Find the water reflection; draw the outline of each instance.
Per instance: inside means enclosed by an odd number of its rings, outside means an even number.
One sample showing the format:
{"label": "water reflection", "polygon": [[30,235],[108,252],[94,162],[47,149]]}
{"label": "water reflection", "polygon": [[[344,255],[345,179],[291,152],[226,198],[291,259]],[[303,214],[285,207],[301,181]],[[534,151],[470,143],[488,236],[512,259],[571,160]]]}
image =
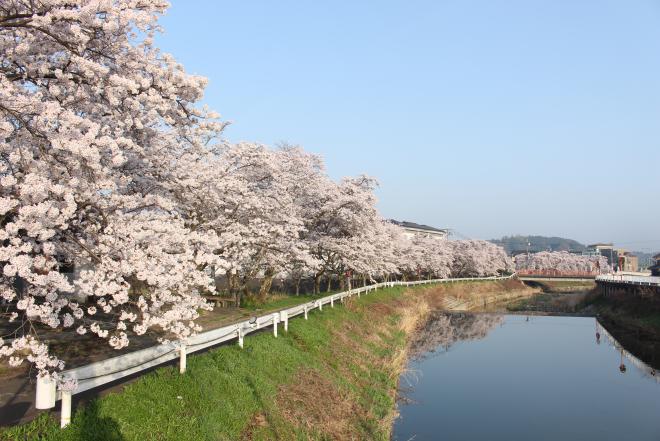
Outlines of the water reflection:
{"label": "water reflection", "polygon": [[532,440],[596,441],[620,439],[660,441],[660,388],[655,370],[631,354],[592,318],[524,316],[456,313],[436,313],[413,343],[413,354],[408,369],[416,374],[417,380],[406,394],[410,401],[399,403],[400,416],[395,423],[393,436],[395,440]]}
{"label": "water reflection", "polygon": [[410,353],[413,360],[420,360],[447,351],[457,342],[483,339],[495,327],[503,323],[503,316],[499,314],[479,314],[438,312],[432,313],[425,325],[417,334],[411,345]]}
{"label": "water reflection", "polygon": [[626,360],[636,367],[643,376],[653,379],[658,383],[660,383],[660,379],[657,375],[656,369],[643,361],[625,349],[621,343],[619,342],[596,320],[596,341],[599,345],[601,340],[601,335],[605,336],[609,344],[620,353],[620,361],[618,369],[620,373],[626,373],[627,371]]}

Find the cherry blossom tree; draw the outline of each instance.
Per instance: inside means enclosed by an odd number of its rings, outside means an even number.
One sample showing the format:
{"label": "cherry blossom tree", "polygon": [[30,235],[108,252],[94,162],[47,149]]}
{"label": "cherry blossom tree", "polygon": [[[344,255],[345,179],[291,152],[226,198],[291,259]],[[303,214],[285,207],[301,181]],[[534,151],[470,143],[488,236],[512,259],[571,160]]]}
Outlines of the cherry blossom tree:
{"label": "cherry blossom tree", "polygon": [[191,229],[209,234],[215,238],[210,252],[218,257],[218,267],[214,267],[212,274],[226,274],[230,292],[239,296],[247,293],[248,282],[259,277],[263,280],[259,295],[266,296],[274,277],[290,262],[307,261],[309,256],[300,237],[304,227],[296,202],[297,186],[309,179],[301,151],[290,149],[273,150],[263,145],[248,143],[217,145],[206,156],[190,155],[177,166],[178,173],[187,184],[177,195],[178,206]]}
{"label": "cherry blossom tree", "polygon": [[415,270],[418,277],[424,276],[429,279],[434,278],[447,278],[450,274],[453,261],[453,248],[450,241],[437,239],[432,237],[421,236],[417,236],[412,239],[412,245],[411,254],[414,260]]}
{"label": "cherry blossom tree", "polygon": [[[197,268],[216,259],[201,246],[208,238],[191,231],[176,209],[171,191],[182,187],[172,166],[181,157],[201,148],[224,128],[215,115],[197,106],[207,80],[187,74],[171,56],[159,52],[151,42],[158,29],[157,18],[168,5],[160,0],[105,1],[101,0],[55,0],[49,1],[7,0],[0,4],[0,237],[1,297],[10,305],[3,314],[16,324],[11,344],[0,343],[0,356],[8,357],[11,365],[19,365],[26,357],[44,375],[63,364],[37,340],[33,331],[37,323],[50,327],[77,327],[78,333],[92,332],[119,349],[127,344],[130,334],[142,334],[152,327],[160,331],[161,339],[181,339],[198,330],[193,321],[204,302],[198,290],[212,289],[208,276]],[[62,268],[76,268],[76,278],[66,277]],[[88,298],[94,306],[82,306]]]}
{"label": "cherry blossom tree", "polygon": [[0,278],[1,318],[14,326],[7,342],[0,338],[0,357],[16,367],[26,360],[35,364],[40,376],[55,375],[64,365],[37,336],[43,328],[63,328],[104,339],[116,350],[127,346],[132,336],[153,332],[161,342],[184,340],[201,329],[195,322],[200,310],[208,307],[203,295],[216,292],[218,276],[226,276],[229,293],[246,295],[249,281],[260,280],[259,297],[266,297],[275,278],[290,278],[298,288],[303,278],[312,278],[318,294],[322,277],[339,280],[342,288],[361,275],[363,284],[376,279],[495,275],[512,269],[502,249],[484,241],[439,241],[420,237],[409,240],[401,228],[384,221],[376,209],[375,180],[364,175],[335,182],[327,176],[320,158],[292,145],[273,149],[256,143],[230,143],[220,139],[224,126],[218,115],[199,105],[207,80],[189,74],[172,58],[152,45],[158,18],[168,6],[162,0],[5,0],[0,3]]}
{"label": "cherry blossom tree", "polygon": [[352,271],[369,271],[368,265],[363,261],[366,252],[360,247],[366,246],[367,242],[381,220],[375,207],[375,198],[373,191],[376,181],[364,175],[356,178],[346,178],[338,184],[326,178],[317,189],[318,196],[310,199],[307,211],[310,215],[305,222],[306,231],[304,238],[312,256],[318,263],[314,269],[315,292],[320,292],[320,283],[323,276],[343,278],[346,273]]}
{"label": "cherry blossom tree", "polygon": [[610,269],[605,256],[590,256],[573,254],[565,251],[560,251],[556,252],[540,252],[529,254],[520,254],[515,257],[515,264],[518,272],[530,274],[534,273],[543,274],[589,275],[595,275],[609,272]]}
{"label": "cherry blossom tree", "polygon": [[474,277],[495,276],[504,273],[513,271],[513,264],[502,247],[483,240],[460,240],[449,242],[453,248],[452,277]]}

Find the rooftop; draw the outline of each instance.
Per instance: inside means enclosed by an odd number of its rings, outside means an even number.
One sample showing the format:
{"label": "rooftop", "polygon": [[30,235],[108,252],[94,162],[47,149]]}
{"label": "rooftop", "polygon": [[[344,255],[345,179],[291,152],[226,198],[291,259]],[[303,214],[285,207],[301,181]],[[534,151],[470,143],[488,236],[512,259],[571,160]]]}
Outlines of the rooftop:
{"label": "rooftop", "polygon": [[409,228],[428,231],[435,232],[446,233],[449,231],[446,229],[440,229],[426,225],[416,223],[407,221],[399,221],[391,219],[390,222],[404,228]]}
{"label": "rooftop", "polygon": [[599,247],[603,248],[605,247],[609,247],[613,248],[613,244],[611,243],[595,243],[597,244],[592,244],[587,246],[587,248],[595,248]]}

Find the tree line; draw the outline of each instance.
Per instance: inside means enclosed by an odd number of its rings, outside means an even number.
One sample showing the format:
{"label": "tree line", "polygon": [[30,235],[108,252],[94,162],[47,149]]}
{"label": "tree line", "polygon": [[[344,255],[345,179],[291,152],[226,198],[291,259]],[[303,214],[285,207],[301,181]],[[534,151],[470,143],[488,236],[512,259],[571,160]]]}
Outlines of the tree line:
{"label": "tree line", "polygon": [[[39,327],[62,328],[104,339],[116,350],[128,345],[131,337],[154,329],[162,342],[185,339],[202,329],[195,322],[201,310],[211,308],[203,296],[217,291],[216,281],[223,276],[229,294],[266,297],[275,278],[286,279],[299,288],[302,280],[311,280],[318,294],[323,279],[334,279],[344,284],[394,278],[430,278],[456,276],[489,276],[513,269],[502,248],[483,241],[440,241],[424,237],[406,238],[401,228],[385,221],[376,210],[375,180],[365,175],[334,181],[327,176],[321,158],[293,145],[274,148],[251,142],[230,143],[221,136],[226,125],[216,113],[200,105],[207,79],[186,73],[183,66],[154,46],[153,39],[159,29],[158,18],[168,6],[162,0],[54,0],[46,2],[11,0],[0,3],[0,250],[2,321],[11,330],[0,338],[0,354],[12,367],[30,361],[41,375],[55,375],[65,364],[38,337]],[[248,284],[256,279],[261,284],[254,293]]]}

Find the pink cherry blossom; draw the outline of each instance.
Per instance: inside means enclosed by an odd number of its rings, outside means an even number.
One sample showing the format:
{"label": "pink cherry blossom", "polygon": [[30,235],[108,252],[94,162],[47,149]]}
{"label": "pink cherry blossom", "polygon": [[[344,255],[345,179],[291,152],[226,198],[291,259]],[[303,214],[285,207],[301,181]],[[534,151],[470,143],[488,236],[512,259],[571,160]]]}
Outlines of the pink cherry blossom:
{"label": "pink cherry blossom", "polygon": [[186,73],[182,65],[153,46],[153,36],[160,30],[157,19],[168,7],[163,0],[6,0],[0,8],[0,188],[0,297],[4,305],[0,317],[14,326],[11,343],[0,340],[0,357],[15,367],[26,361],[32,363],[40,376],[56,377],[64,390],[76,386],[57,374],[65,365],[38,337],[40,328],[69,328],[73,334],[99,337],[116,350],[128,346],[132,337],[152,331],[162,343],[185,340],[202,329],[195,321],[203,309],[210,309],[203,295],[217,291],[216,281],[224,276],[229,293],[239,296],[249,293],[249,282],[260,280],[258,294],[265,297],[275,279],[288,279],[298,288],[302,279],[314,279],[317,293],[322,279],[334,281],[347,288],[354,279],[433,278],[495,275],[513,269],[502,249],[484,241],[442,241],[405,237],[401,228],[385,221],[376,208],[375,179],[365,176],[349,177],[336,182],[328,177],[321,159],[297,146],[284,145],[274,148],[251,142],[230,143],[220,138],[225,125],[216,114],[200,105],[207,80]]}

